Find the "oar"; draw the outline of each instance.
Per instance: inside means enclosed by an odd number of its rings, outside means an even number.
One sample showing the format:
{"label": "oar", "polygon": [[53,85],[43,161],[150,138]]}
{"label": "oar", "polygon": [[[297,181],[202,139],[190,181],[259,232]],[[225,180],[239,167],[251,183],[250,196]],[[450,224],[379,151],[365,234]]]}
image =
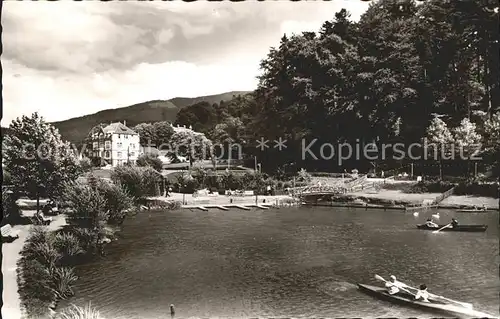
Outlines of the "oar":
{"label": "oar", "polygon": [[439,229],[435,231],[432,232],[435,233],[436,233],[442,230],[443,229],[447,228],[447,227],[451,226],[451,223],[448,224]]}
{"label": "oar", "polygon": [[[387,283],[391,283],[390,282],[386,280],[382,277],[376,274],[375,277],[378,280],[383,281]],[[404,288],[398,287],[400,289],[414,296],[415,296],[415,294],[409,291]],[[411,288],[410,286],[409,288]]]}
{"label": "oar", "polygon": [[439,295],[434,295],[436,294],[429,293],[429,296],[432,298],[437,299],[435,298],[440,299],[455,303],[460,305],[466,308],[473,309],[473,305],[469,303],[462,302],[447,298]]}

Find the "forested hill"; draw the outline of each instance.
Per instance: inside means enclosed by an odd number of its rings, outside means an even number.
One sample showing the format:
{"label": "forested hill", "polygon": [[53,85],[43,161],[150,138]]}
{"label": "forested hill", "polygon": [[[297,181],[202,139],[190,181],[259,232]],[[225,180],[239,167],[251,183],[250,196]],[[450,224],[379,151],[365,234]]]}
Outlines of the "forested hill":
{"label": "forested hill", "polygon": [[53,123],[59,130],[63,138],[71,142],[78,143],[87,135],[91,128],[100,123],[104,123],[122,121],[126,121],[128,127],[132,127],[140,123],[164,121],[175,122],[177,114],[181,109],[187,106],[204,101],[212,104],[231,99],[236,96],[247,93],[243,91],[235,91],[221,94],[191,98],[184,98],[180,97],[167,100],[158,100],[145,102],[125,107],[105,110],[92,114],[63,121]]}

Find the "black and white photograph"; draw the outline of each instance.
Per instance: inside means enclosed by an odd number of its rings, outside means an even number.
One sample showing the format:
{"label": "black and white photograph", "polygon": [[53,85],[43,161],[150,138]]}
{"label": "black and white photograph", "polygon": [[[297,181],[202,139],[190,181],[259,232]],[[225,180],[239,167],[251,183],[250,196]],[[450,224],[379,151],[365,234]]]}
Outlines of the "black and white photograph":
{"label": "black and white photograph", "polygon": [[2,137],[2,319],[60,319],[455,318],[500,318],[500,218],[500,121],[499,0],[163,1],[8,1],[1,1]]}

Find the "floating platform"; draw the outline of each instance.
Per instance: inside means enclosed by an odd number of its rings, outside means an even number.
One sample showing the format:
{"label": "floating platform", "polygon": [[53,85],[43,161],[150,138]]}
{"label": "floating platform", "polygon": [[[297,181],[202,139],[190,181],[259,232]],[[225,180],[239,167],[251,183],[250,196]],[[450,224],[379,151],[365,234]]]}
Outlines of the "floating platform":
{"label": "floating platform", "polygon": [[435,209],[439,208],[439,205],[424,205],[420,206],[409,206],[405,207],[406,212],[407,211],[422,210],[431,209]]}
{"label": "floating platform", "polygon": [[227,211],[231,208],[236,208],[244,210],[251,210],[251,208],[268,209],[274,205],[270,203],[264,203],[260,204],[238,204],[216,205],[183,205],[182,208],[187,209],[197,209],[205,211],[207,211],[210,209],[217,209]]}
{"label": "floating platform", "polygon": [[308,206],[331,207],[345,208],[349,208],[366,209],[364,210],[372,209],[395,210],[405,210],[405,206],[393,206],[385,205],[367,204],[345,203],[333,202],[313,203],[308,203],[306,202],[301,205]]}
{"label": "floating platform", "polygon": [[251,208],[247,206],[239,205],[234,205],[234,207],[245,210],[250,210]]}

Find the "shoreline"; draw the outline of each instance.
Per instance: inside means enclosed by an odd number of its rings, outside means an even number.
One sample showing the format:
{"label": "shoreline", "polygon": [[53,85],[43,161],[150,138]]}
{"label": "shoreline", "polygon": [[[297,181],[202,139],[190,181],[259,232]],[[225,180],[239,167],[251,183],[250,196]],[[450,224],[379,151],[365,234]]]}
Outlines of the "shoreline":
{"label": "shoreline", "polygon": [[[408,194],[393,190],[382,190],[376,193],[368,191],[364,192],[358,192],[342,195],[336,195],[334,200],[330,201],[306,202],[305,205],[310,206],[348,207],[357,208],[388,209],[404,210],[408,207],[420,206],[424,201],[433,200],[441,193],[420,193]],[[269,195],[247,196],[230,196],[226,195],[204,196],[193,197],[192,194],[171,193],[168,197],[163,196],[151,197],[148,200],[166,202],[177,201],[185,204],[180,207],[183,209],[194,209],[193,206],[221,206],[242,205],[255,206],[257,196],[257,204],[275,205],[293,203],[299,200],[289,195]],[[493,211],[499,211],[498,198],[457,195],[452,195],[437,205],[436,209],[472,209],[476,206],[479,207],[486,206],[488,212]],[[422,206],[421,209],[428,209],[429,207]]]}
{"label": "shoreline", "polygon": [[[318,206],[394,210],[405,210],[406,205],[421,204],[423,200],[434,199],[438,194],[433,193],[409,194],[391,190],[383,190],[376,193],[368,191],[335,196],[338,201],[325,201],[304,203],[305,206]],[[2,253],[4,257],[2,261],[3,283],[3,304],[1,313],[3,318],[22,319],[21,299],[18,292],[17,277],[17,263],[20,258],[20,254],[32,225],[27,225],[14,225],[13,229],[19,232],[19,238],[11,243],[2,243]],[[230,196],[226,195],[206,196],[198,196],[194,197],[190,194],[172,193],[168,197],[160,196],[148,198],[149,200],[167,202],[177,201],[185,203],[179,209],[197,209],[192,206],[212,206],[213,210],[218,208],[213,206],[229,206],[248,205],[257,210],[256,205],[271,206],[282,203],[286,206],[292,206],[298,200],[289,195]],[[490,212],[498,211],[498,199],[485,197],[452,195],[437,206],[437,209],[467,209],[485,204]],[[51,224],[45,227],[51,232],[56,231],[67,224],[65,214],[60,214],[53,217]],[[21,200],[19,204],[23,216],[32,217],[35,211],[30,208],[37,203],[30,200]]]}
{"label": "shoreline", "polygon": [[[32,224],[26,225],[12,225],[13,229],[19,232],[19,238],[10,243],[2,243],[2,252],[3,294],[2,292],[3,303],[1,313],[3,318],[16,319],[21,319],[22,317],[21,300],[18,292],[17,275],[17,263],[20,258],[20,253],[28,236]],[[48,226],[44,226],[51,232],[56,231],[66,225],[66,217],[63,213],[55,216],[52,216],[53,220]],[[34,215],[34,211],[25,209],[24,207],[20,207],[22,216],[27,217],[31,217]]]}

